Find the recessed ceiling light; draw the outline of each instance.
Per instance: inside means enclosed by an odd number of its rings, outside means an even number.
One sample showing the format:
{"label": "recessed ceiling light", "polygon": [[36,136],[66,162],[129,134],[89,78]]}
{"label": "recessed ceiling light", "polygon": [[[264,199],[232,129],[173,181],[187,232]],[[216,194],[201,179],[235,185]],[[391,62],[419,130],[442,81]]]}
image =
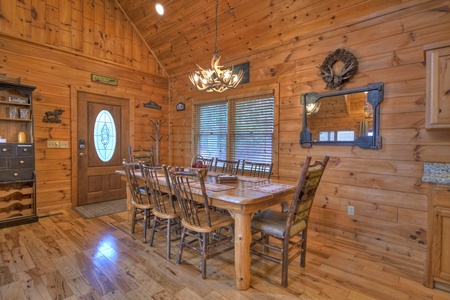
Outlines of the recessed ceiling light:
{"label": "recessed ceiling light", "polygon": [[164,16],[164,7],[161,5],[163,4],[157,3],[155,4],[155,8],[158,14],[162,16],[163,14]]}

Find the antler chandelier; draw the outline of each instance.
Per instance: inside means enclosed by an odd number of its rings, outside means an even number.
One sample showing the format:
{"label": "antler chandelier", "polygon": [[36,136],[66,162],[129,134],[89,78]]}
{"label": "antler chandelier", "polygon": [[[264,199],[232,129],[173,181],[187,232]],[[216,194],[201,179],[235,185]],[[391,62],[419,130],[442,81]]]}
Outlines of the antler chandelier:
{"label": "antler chandelier", "polygon": [[221,56],[218,55],[217,43],[218,35],[218,0],[216,0],[216,18],[215,22],[216,26],[215,39],[215,49],[214,54],[211,61],[211,69],[204,69],[197,65],[197,66],[200,69],[188,77],[197,88],[199,90],[209,92],[222,92],[230,88],[235,88],[239,84],[243,77],[243,71],[241,70],[236,74],[234,71],[234,65],[230,68],[222,70],[223,66],[219,65],[219,63]]}

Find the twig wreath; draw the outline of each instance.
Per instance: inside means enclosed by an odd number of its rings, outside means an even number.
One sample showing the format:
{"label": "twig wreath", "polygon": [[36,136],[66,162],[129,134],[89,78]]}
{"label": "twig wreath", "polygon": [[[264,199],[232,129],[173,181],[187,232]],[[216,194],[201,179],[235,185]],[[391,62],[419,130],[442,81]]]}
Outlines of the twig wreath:
{"label": "twig wreath", "polygon": [[[319,66],[320,72],[319,76],[322,77],[326,84],[326,89],[339,89],[341,84],[349,80],[356,72],[358,68],[358,62],[356,58],[353,54],[348,51],[344,49],[337,49],[326,57],[321,66]],[[335,74],[333,70],[333,65],[340,60],[344,65],[339,74]]]}

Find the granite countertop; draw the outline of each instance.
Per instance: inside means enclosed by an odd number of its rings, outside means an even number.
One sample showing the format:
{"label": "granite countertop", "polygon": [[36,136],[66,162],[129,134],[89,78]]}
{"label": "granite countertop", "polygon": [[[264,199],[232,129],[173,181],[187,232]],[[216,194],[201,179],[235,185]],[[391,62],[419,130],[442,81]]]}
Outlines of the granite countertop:
{"label": "granite countertop", "polygon": [[443,184],[450,184],[450,163],[431,163],[425,162],[424,165],[424,173],[422,179],[423,182],[429,182]]}

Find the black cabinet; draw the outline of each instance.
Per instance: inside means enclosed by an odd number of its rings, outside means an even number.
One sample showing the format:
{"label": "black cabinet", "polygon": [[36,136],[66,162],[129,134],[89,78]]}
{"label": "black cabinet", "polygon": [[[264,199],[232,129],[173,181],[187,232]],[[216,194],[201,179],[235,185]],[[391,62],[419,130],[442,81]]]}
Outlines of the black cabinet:
{"label": "black cabinet", "polygon": [[23,224],[37,221],[38,219],[36,212],[36,186],[35,163],[33,121],[32,106],[32,93],[35,87],[17,84],[0,82],[0,228]]}

